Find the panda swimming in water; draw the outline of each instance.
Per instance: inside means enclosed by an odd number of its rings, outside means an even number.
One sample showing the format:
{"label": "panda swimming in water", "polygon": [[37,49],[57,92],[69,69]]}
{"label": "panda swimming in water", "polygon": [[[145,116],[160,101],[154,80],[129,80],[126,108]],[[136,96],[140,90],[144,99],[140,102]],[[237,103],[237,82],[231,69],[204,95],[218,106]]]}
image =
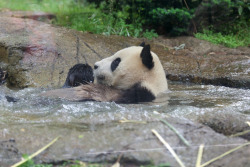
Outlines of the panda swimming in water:
{"label": "panda swimming in water", "polygon": [[157,55],[150,51],[150,45],[146,45],[143,43],[139,46],[134,46],[123,49],[117,52],[112,56],[95,63],[94,68],[94,83],[90,83],[86,84],[73,88],[60,89],[51,91],[44,94],[46,96],[55,96],[63,98],[70,100],[83,101],[91,100],[98,101],[113,101],[119,103],[133,103],[150,102],[155,100],[159,94],[166,92],[168,90],[168,86],[166,76],[164,70],[160,61]]}

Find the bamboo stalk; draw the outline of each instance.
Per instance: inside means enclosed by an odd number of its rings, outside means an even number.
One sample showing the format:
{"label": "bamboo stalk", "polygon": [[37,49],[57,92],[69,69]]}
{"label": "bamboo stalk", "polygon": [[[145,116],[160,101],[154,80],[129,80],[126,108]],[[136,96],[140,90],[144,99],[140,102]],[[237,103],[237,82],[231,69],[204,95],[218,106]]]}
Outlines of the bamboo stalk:
{"label": "bamboo stalk", "polygon": [[130,120],[129,120],[125,118],[121,119],[123,120],[119,120],[120,123],[136,123],[140,124],[138,123],[145,124],[148,122],[144,121]]}
{"label": "bamboo stalk", "polygon": [[170,152],[174,157],[178,163],[181,167],[185,167],[185,165],[183,163],[172,148],[171,147],[160,135],[156,130],[153,129],[151,130],[154,135],[159,139]]}
{"label": "bamboo stalk", "polygon": [[246,121],[245,123],[249,125],[247,126],[250,126],[250,121]]}
{"label": "bamboo stalk", "polygon": [[172,131],[176,133],[179,138],[183,141],[186,146],[190,146],[189,142],[179,133],[177,129],[174,128],[171,124],[166,121],[162,119],[160,119],[161,121],[162,122],[168,126]]}
{"label": "bamboo stalk", "polygon": [[48,144],[36,152],[31,155],[26,159],[24,159],[17,163],[11,166],[12,167],[17,167],[21,165],[27,161],[31,159],[39,154],[49,147],[57,141],[60,137],[58,137],[53,140]]}
{"label": "bamboo stalk", "polygon": [[250,133],[250,130],[245,130],[247,131],[240,132],[229,136],[231,137],[235,137],[244,135],[248,133]]}
{"label": "bamboo stalk", "polygon": [[197,156],[196,167],[200,167],[201,163],[202,157],[203,152],[204,144],[201,144],[199,147],[198,155]]}
{"label": "bamboo stalk", "polygon": [[199,167],[203,167],[206,166],[215,161],[233,152],[245,146],[250,144],[250,142],[246,142],[248,143],[245,143],[241,145],[226,152],[222,154],[221,155],[214,158],[206,162]]}

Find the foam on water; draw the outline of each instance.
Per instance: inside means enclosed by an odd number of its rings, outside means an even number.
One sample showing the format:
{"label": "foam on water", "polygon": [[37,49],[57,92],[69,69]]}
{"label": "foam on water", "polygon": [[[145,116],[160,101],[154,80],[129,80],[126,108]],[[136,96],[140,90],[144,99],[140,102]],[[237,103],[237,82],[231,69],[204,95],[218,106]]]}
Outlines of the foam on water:
{"label": "foam on water", "polygon": [[[95,102],[91,101],[87,102],[73,102],[57,99],[41,97],[39,94],[45,90],[37,88],[28,88],[17,91],[11,90],[5,87],[0,87],[0,123],[49,123],[66,123],[73,122],[87,123],[116,121],[124,118],[138,120],[146,120],[153,119],[154,116],[153,111],[157,111],[161,114],[167,114],[176,117],[186,118],[195,120],[200,114],[204,114],[208,112],[231,112],[229,113],[244,115],[249,118],[250,112],[250,90],[239,89],[207,85],[191,85],[175,84],[170,86],[170,92],[166,93],[169,98],[168,103],[158,104],[155,105],[151,104],[132,104],[128,105],[124,104],[117,104],[113,102]],[[20,99],[15,103],[9,102],[5,99],[5,95],[11,96]]]}

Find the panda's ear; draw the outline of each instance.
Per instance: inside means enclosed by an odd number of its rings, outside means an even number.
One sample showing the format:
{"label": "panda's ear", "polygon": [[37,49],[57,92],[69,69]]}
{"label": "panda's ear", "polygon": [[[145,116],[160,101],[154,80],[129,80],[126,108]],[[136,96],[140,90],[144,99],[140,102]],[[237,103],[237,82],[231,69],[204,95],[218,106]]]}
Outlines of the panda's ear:
{"label": "panda's ear", "polygon": [[140,46],[144,47],[145,46],[145,42],[143,42],[138,46]]}
{"label": "panda's ear", "polygon": [[154,66],[153,58],[150,51],[150,45],[145,45],[142,50],[141,54],[140,54],[142,61],[142,62],[148,69],[152,69]]}

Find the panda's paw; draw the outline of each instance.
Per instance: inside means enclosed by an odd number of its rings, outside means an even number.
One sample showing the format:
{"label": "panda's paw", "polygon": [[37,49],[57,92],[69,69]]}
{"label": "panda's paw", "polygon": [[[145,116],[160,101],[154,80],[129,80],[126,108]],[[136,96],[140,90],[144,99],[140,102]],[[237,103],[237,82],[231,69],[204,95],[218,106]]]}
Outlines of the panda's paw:
{"label": "panda's paw", "polygon": [[88,83],[90,84],[83,85],[76,87],[75,88],[76,93],[77,97],[83,100],[89,100],[100,101],[104,102],[115,101],[119,98],[121,94],[121,90],[116,89],[111,87],[99,84],[98,84]]}

